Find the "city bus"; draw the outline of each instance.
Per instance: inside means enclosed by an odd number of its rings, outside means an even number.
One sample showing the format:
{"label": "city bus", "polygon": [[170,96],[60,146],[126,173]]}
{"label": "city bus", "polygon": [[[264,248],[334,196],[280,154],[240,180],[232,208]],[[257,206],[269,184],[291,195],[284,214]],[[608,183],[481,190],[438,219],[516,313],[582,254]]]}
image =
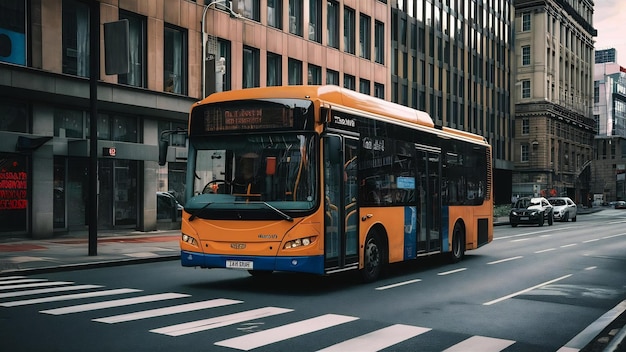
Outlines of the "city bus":
{"label": "city bus", "polygon": [[434,124],[429,114],[343,88],[328,85],[265,87],[214,93],[191,107],[188,129],[188,153],[185,191],[187,201],[183,210],[180,245],[182,267],[245,269],[255,277],[277,271],[326,275],[349,271],[359,272],[367,283],[376,280],[387,265],[435,254],[447,255],[454,262],[461,260],[466,251],[478,248],[493,241],[493,215],[491,147],[482,136]]}

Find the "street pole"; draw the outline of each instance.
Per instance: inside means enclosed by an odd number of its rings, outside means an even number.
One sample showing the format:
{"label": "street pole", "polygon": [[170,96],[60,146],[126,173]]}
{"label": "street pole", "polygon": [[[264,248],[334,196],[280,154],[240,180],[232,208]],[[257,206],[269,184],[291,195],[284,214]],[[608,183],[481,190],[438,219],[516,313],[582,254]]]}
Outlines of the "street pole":
{"label": "street pole", "polygon": [[90,92],[90,121],[89,165],[88,228],[89,226],[88,247],[88,256],[97,256],[97,238],[98,216],[98,162],[97,147],[98,143],[97,132],[97,122],[98,112],[97,103],[98,99],[97,90],[97,86],[100,70],[100,1],[93,1],[90,11],[90,70],[89,90]]}

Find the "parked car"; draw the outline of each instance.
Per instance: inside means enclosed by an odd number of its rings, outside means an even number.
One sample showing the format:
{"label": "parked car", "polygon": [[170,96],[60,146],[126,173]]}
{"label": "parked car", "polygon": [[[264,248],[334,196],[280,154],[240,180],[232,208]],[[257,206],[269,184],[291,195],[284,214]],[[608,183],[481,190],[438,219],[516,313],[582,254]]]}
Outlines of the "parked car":
{"label": "parked car", "polygon": [[570,219],[575,223],[577,216],[577,205],[573,202],[571,198],[567,197],[552,197],[548,199],[548,200],[553,207],[553,214],[554,220],[566,222]]}
{"label": "parked car", "polygon": [[617,209],[626,209],[626,201],[617,201],[616,203],[615,201],[614,208]]}
{"label": "parked car", "polygon": [[547,219],[548,225],[553,225],[553,207],[545,197],[522,197],[515,202],[509,214],[509,220],[512,227],[516,227],[520,224],[537,224],[538,226],[542,226]]}
{"label": "parked car", "polygon": [[181,218],[182,214],[183,207],[171,193],[167,192],[157,192],[157,219],[170,219],[175,220]]}

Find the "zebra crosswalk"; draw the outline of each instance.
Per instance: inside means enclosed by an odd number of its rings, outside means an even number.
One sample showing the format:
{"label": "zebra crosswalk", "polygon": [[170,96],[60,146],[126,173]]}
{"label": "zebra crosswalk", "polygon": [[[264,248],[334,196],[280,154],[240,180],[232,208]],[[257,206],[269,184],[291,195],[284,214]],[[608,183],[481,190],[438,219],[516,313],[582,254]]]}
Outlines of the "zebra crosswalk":
{"label": "zebra crosswalk", "polygon": [[[88,318],[95,324],[120,324],[141,320],[154,327],[148,329],[149,333],[179,338],[191,334],[197,334],[236,325],[241,334],[227,338],[217,339],[211,343],[226,350],[248,351],[260,348],[271,348],[277,344],[288,342],[292,346],[298,346],[298,340],[319,332],[353,331],[351,324],[358,324],[361,319],[356,316],[328,313],[298,319],[294,309],[270,306],[258,307],[248,307],[245,301],[225,298],[217,298],[188,302],[194,299],[191,295],[171,292],[146,294],[140,289],[130,288],[106,288],[100,285],[77,284],[73,282],[32,279],[21,277],[0,277],[0,307],[11,308],[47,304],[46,309],[38,310],[40,314],[57,316],[88,312],[98,317]],[[409,343],[414,339],[431,332],[432,328],[400,324],[394,324],[384,327],[367,328],[363,334],[347,335],[342,341],[340,337],[317,351],[323,352],[366,351],[380,351],[404,343]],[[463,340],[441,349],[448,352],[475,350],[490,352],[502,351],[514,345],[517,341],[481,336],[471,336]],[[212,309],[226,309],[234,309],[234,312],[215,314],[208,318],[193,320],[185,314],[205,310],[210,314]],[[255,323],[264,318],[272,319],[281,316],[285,318],[272,327],[259,329]],[[162,318],[170,316],[179,317],[181,322],[164,326]],[[158,302],[165,307],[145,309],[144,304]],[[108,308],[120,308],[114,311],[122,314],[106,315]],[[306,344],[297,350],[307,350]],[[59,306],[48,308],[50,304]],[[247,329],[244,324],[250,324]]]}

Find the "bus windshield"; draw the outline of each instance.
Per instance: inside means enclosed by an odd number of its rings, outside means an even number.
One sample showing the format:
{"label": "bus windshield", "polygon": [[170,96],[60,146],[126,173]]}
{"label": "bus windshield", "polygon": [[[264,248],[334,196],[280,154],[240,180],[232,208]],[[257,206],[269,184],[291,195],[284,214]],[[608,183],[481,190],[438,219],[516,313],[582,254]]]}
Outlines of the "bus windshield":
{"label": "bus windshield", "polygon": [[271,213],[278,218],[290,219],[289,213],[311,211],[317,203],[317,164],[314,157],[315,135],[311,133],[290,132],[275,134],[242,134],[196,139],[190,139],[191,149],[195,150],[193,192],[194,196],[185,207],[194,217],[221,219],[240,218],[254,219],[265,218]]}

